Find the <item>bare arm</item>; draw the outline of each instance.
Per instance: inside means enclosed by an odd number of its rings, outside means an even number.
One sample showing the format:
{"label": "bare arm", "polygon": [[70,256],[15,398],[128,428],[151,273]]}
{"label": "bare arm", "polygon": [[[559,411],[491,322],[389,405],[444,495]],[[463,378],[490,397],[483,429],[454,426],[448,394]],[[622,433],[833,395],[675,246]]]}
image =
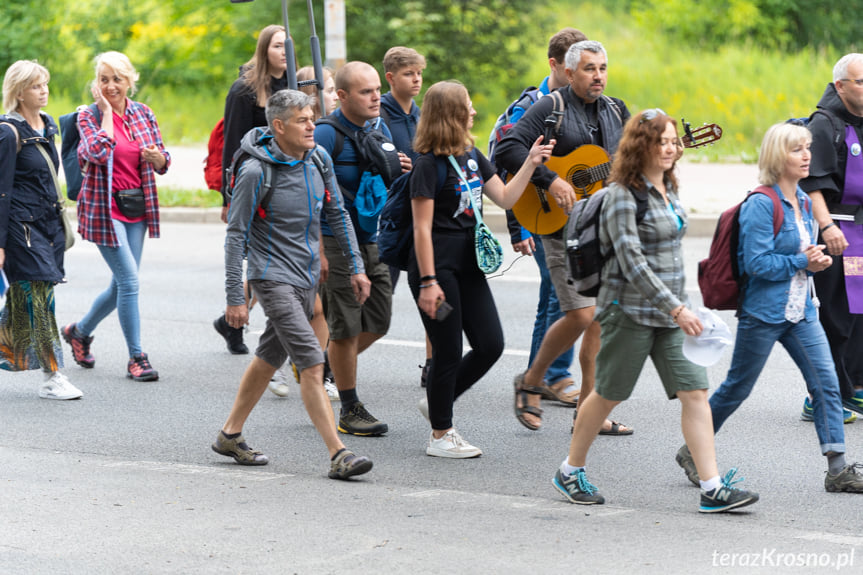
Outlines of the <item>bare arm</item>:
{"label": "bare arm", "polygon": [[539,136],[534,143],[521,167],[513,178],[506,184],[496,175],[484,184],[484,193],[498,205],[505,209],[511,208],[522,195],[535,169],[550,157],[556,141],[552,139],[549,144],[542,144],[543,136]]}

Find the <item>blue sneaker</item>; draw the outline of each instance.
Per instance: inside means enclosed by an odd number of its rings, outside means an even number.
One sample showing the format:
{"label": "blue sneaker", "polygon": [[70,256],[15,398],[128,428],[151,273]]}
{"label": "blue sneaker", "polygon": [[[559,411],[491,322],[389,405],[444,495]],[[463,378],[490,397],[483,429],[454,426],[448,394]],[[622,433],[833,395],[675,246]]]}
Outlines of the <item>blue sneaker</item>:
{"label": "blue sneaker", "polygon": [[564,476],[559,468],[556,472],[552,482],[555,488],[572,503],[589,505],[592,504],[603,504],[605,501],[603,496],[599,494],[598,489],[587,480],[584,471],[578,471],[574,474],[569,476]]}
{"label": "blue sneaker", "polygon": [[[807,396],[804,401],[803,409],[801,415],[801,420],[810,422],[813,421],[813,415],[814,411],[809,397]],[[843,407],[843,421],[845,424],[854,423],[857,419],[857,414]]]}
{"label": "blue sneaker", "polygon": [[843,405],[847,408],[860,414],[863,414],[863,390],[857,390],[854,395],[851,399],[843,400]]}
{"label": "blue sneaker", "polygon": [[721,481],[721,485],[709,492],[701,490],[701,501],[699,512],[704,513],[714,513],[725,512],[752,504],[759,500],[759,495],[754,492],[748,491],[733,487],[733,484],[740,482],[743,478],[734,480],[733,478],[737,471],[737,468],[732,468]]}

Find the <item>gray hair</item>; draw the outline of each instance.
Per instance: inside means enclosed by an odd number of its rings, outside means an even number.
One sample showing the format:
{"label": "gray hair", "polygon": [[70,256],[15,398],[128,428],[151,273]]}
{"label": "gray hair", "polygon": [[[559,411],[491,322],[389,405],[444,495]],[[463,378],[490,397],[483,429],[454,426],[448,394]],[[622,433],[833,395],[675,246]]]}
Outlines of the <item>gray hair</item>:
{"label": "gray hair", "polygon": [[267,122],[271,132],[275,132],[273,125],[275,119],[279,119],[285,122],[289,120],[297,110],[301,110],[310,107],[314,107],[316,103],[316,98],[298,90],[285,89],[276,92],[270,96],[267,102],[265,112]]}
{"label": "gray hair", "polygon": [[849,53],[842,57],[835,65],[833,69],[833,81],[834,83],[848,78],[848,67],[852,62],[863,63],[863,54],[857,53]]}
{"label": "gray hair", "polygon": [[607,63],[608,59],[606,50],[600,42],[589,40],[584,40],[571,45],[565,56],[565,68],[573,70],[577,69],[579,63],[583,52],[587,51],[597,54],[602,54],[605,58]]}

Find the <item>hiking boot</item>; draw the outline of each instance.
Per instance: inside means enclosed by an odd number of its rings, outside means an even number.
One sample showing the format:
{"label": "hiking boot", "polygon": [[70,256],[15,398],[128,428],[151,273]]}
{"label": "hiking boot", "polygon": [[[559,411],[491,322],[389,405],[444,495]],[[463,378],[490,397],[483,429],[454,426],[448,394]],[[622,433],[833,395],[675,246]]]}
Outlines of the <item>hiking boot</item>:
{"label": "hiking boot", "polygon": [[[802,420],[812,422],[814,418],[814,410],[808,395],[804,401],[803,407],[800,418]],[[857,414],[847,408],[843,408],[843,423],[847,424],[854,423],[857,419]]]}
{"label": "hiking boot", "polygon": [[78,333],[77,329],[77,324],[73,323],[62,328],[61,333],[62,337],[71,347],[73,354],[74,361],[83,368],[93,368],[96,360],[90,351],[90,346],[93,340],[93,336],[83,336]]}
{"label": "hiking boot", "polygon": [[429,357],[421,368],[422,369],[421,374],[421,381],[420,379],[421,388],[426,388],[428,380],[429,373],[431,366],[432,361]]}
{"label": "hiking boot", "polygon": [[159,377],[158,372],[151,367],[147,354],[143,353],[130,359],[127,368],[127,378],[142,382],[151,381],[157,381]]}
{"label": "hiking boot", "polygon": [[82,398],[82,392],[70,382],[66,376],[59,372],[53,372],[50,376],[40,388],[39,393],[39,398],[61,400],[72,400]]}
{"label": "hiking boot", "polygon": [[559,468],[555,474],[552,481],[554,487],[572,503],[587,505],[594,504],[604,504],[604,498],[598,491],[597,487],[591,484],[586,478],[585,472],[581,470],[569,476],[564,476]]}
{"label": "hiking boot", "polygon": [[340,396],[337,388],[333,380],[330,378],[325,377],[323,381],[323,385],[328,397],[331,402],[336,401],[340,401]]}
{"label": "hiking boot", "polygon": [[253,450],[246,444],[242,434],[232,439],[225,436],[224,431],[220,431],[215,442],[211,446],[212,450],[221,455],[232,457],[238,464],[252,466],[266,465],[268,462],[268,457],[258,450]]}
{"label": "hiking boot", "polygon": [[353,476],[364,474],[371,470],[373,466],[373,462],[367,457],[363,456],[359,456],[344,448],[341,448],[331,461],[331,467],[327,477],[335,479],[347,479]]}
{"label": "hiking boot", "polygon": [[863,476],[857,472],[857,469],[863,469],[863,464],[859,463],[855,463],[846,466],[838,475],[830,475],[828,472],[825,478],[825,489],[829,492],[840,492],[863,493]]}
{"label": "hiking boot", "polygon": [[362,402],[357,402],[346,412],[343,411],[340,416],[338,426],[338,431],[344,434],[350,434],[360,436],[375,436],[387,433],[388,429],[388,425],[378,420],[368,412]]}
{"label": "hiking boot", "polygon": [[748,491],[733,487],[733,484],[742,481],[743,478],[734,480],[733,478],[737,470],[736,468],[732,468],[721,481],[720,486],[708,492],[702,489],[699,512],[706,513],[712,513],[725,512],[752,504],[759,500],[759,495],[754,492]]}
{"label": "hiking boot", "polygon": [[685,443],[678,451],[675,458],[677,463],[684,470],[687,477],[691,483],[697,487],[700,487],[699,475],[688,447]]}
{"label": "hiking boot", "polygon": [[228,351],[232,354],[239,355],[249,354],[249,350],[243,341],[243,328],[233,328],[228,324],[224,315],[222,315],[212,323],[215,329],[226,341]]}
{"label": "hiking boot", "polygon": [[269,390],[274,394],[280,397],[286,397],[288,394],[290,389],[287,382],[287,378],[285,374],[284,365],[275,371],[268,385]]}
{"label": "hiking boot", "polygon": [[478,457],[482,455],[482,451],[478,448],[465,441],[455,429],[451,429],[440,438],[435,438],[433,432],[430,433],[426,454],[430,456],[446,458],[464,459]]}

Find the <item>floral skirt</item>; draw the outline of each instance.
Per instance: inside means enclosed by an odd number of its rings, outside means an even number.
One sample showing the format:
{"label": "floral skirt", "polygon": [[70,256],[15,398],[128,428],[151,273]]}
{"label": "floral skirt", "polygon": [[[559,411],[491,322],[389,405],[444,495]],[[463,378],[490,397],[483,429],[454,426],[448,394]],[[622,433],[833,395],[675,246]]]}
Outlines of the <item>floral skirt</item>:
{"label": "floral skirt", "polygon": [[6,299],[6,304],[0,312],[0,370],[17,371],[41,369],[46,372],[54,372],[63,366],[62,349],[54,311],[55,304],[53,283],[44,281],[19,281],[11,284]]}

